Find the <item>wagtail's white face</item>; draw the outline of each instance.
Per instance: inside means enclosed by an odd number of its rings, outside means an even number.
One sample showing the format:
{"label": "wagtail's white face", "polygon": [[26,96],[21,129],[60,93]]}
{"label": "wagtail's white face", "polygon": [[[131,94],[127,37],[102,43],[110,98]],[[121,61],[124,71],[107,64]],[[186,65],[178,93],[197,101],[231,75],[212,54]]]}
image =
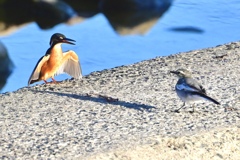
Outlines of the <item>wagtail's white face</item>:
{"label": "wagtail's white face", "polygon": [[185,78],[193,76],[190,74],[192,73],[185,69],[179,69],[175,71],[170,71],[170,73],[172,73],[176,74],[179,78]]}

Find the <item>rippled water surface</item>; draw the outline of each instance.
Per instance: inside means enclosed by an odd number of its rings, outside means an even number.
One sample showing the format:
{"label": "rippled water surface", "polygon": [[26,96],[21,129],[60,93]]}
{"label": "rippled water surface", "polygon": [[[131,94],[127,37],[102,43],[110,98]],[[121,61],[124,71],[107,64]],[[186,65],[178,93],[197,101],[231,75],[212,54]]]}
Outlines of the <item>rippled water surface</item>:
{"label": "rippled water surface", "polygon": [[[99,14],[80,23],[70,26],[63,24],[57,26],[52,29],[46,30],[42,30],[34,23],[27,25],[10,35],[1,38],[2,43],[6,46],[10,57],[15,65],[14,71],[8,79],[7,83],[1,92],[13,91],[25,86],[32,71],[39,58],[44,55],[49,46],[49,40],[52,34],[57,32],[65,34],[69,38],[76,40],[76,45],[63,44],[63,49],[66,50],[70,49],[75,51],[80,58],[83,74],[86,75],[93,71],[97,71],[123,65],[130,64],[159,56],[165,56],[181,52],[215,46],[221,44],[240,40],[240,35],[239,33],[240,23],[239,19],[240,15],[240,3],[236,0],[197,0],[176,0],[168,11],[156,23],[145,35],[118,35],[112,28],[104,15]],[[55,80],[62,80],[70,77],[66,75],[58,75]]]}

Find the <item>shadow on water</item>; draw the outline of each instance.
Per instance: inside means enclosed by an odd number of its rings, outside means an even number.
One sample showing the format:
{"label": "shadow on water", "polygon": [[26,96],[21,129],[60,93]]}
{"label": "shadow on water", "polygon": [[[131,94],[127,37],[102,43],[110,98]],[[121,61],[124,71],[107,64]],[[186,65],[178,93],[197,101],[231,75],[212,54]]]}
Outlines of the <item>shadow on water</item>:
{"label": "shadow on water", "polygon": [[65,96],[71,98],[87,101],[93,101],[91,102],[101,103],[105,104],[110,103],[110,104],[122,106],[131,109],[133,109],[141,111],[150,111],[150,109],[156,109],[156,107],[143,104],[134,103],[118,100],[110,102],[105,99],[106,96],[100,95],[96,96],[98,97],[90,96],[89,95],[89,94],[82,95],[74,94],[64,93],[60,92],[48,91],[42,91],[31,89],[30,90],[35,93],[41,92],[39,93],[42,93],[47,94],[45,93],[53,94],[59,96]]}
{"label": "shadow on water", "polygon": [[[36,22],[38,26],[42,29],[48,29],[53,27],[61,23],[66,23],[70,24],[82,22],[81,21],[86,18],[89,18],[99,13],[103,13],[106,17],[111,25],[117,33],[122,34],[143,34],[147,32],[156,22],[169,8],[173,0],[58,0],[54,1],[44,0],[8,0],[6,1],[0,1],[0,35],[7,35],[18,29],[26,24],[33,22]],[[1,65],[5,65],[1,69],[1,87],[3,87],[7,79],[11,72],[8,67],[13,65],[11,61],[6,54],[4,54],[6,58],[4,64],[1,57]]]}

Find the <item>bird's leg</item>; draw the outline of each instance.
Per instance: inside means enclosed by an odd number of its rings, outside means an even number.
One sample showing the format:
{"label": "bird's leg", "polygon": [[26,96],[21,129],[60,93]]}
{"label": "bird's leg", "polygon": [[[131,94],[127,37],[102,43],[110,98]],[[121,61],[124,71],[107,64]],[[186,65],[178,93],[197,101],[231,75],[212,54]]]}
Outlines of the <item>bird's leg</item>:
{"label": "bird's leg", "polygon": [[58,82],[52,77],[51,79],[52,79],[54,84],[60,83]]}
{"label": "bird's leg", "polygon": [[194,110],[190,111],[190,113],[194,113],[195,111],[195,105],[193,103],[192,107],[193,109]]}
{"label": "bird's leg", "polygon": [[185,101],[183,104],[179,109],[178,109],[174,111],[179,113],[179,110],[185,106]]}
{"label": "bird's leg", "polygon": [[45,83],[46,84],[56,83],[54,81],[52,82],[47,82],[46,80],[43,80]]}

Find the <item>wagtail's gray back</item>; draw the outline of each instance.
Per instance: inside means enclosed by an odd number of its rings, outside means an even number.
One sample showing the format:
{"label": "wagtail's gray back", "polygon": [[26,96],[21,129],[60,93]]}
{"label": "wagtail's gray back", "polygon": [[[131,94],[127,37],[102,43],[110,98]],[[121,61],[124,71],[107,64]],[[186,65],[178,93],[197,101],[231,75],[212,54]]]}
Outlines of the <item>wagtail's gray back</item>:
{"label": "wagtail's gray back", "polygon": [[[216,104],[220,104],[219,102],[212,98],[208,96],[207,95],[206,91],[201,84],[196,81],[196,80],[192,78],[192,76],[191,72],[185,69],[179,69],[175,71],[170,71],[170,73],[172,73],[178,76],[179,78],[179,79],[175,87],[176,92],[179,97],[184,103],[180,108],[175,111],[179,112],[180,109],[185,106],[185,102],[195,101],[202,100],[207,100],[212,102]],[[194,112],[194,107],[193,105],[193,111],[191,112]]]}

